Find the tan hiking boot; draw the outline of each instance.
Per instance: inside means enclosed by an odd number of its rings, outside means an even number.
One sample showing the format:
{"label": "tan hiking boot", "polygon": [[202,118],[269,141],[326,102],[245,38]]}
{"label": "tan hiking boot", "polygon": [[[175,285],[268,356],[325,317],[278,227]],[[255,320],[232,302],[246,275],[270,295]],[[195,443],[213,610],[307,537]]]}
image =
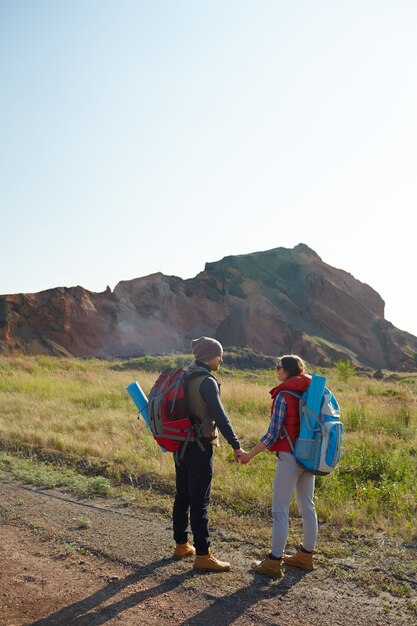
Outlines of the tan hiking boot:
{"label": "tan hiking boot", "polygon": [[282,559],[271,559],[268,554],[263,561],[257,561],[252,564],[252,569],[256,571],[257,573],[275,578],[280,578],[283,576],[282,565]]}
{"label": "tan hiking boot", "polygon": [[217,572],[224,572],[230,570],[230,563],[220,561],[213,555],[209,549],[208,555],[196,555],[194,563],[194,569],[210,571]]}
{"label": "tan hiking boot", "polygon": [[176,544],[176,546],[173,557],[177,559],[182,559],[189,556],[194,556],[196,551],[195,550],[194,546],[193,546],[187,541],[186,543],[182,544]]}
{"label": "tan hiking boot", "polygon": [[295,555],[284,555],[284,563],[287,565],[300,568],[308,571],[312,571],[316,568],[313,563],[313,553],[303,552],[300,548]]}

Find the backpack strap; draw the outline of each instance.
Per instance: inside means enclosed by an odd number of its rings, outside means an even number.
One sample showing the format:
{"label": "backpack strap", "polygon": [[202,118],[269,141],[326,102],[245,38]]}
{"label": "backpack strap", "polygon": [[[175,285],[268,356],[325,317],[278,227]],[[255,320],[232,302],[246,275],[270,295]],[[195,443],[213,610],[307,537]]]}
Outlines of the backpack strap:
{"label": "backpack strap", "polygon": [[[172,412],[175,405],[178,392],[179,388],[182,383],[182,378],[183,377],[179,376],[176,382],[174,389],[174,393],[172,403]],[[185,383],[185,378],[184,381]]]}
{"label": "backpack strap", "polygon": [[299,393],[294,391],[282,389],[282,390],[279,391],[279,393],[287,393],[296,397],[301,400],[302,394]]}
{"label": "backpack strap", "polygon": [[289,436],[288,432],[284,424],[282,427],[282,430],[285,436],[290,447],[292,452],[294,452],[294,447],[290,437]]}
{"label": "backpack strap", "polygon": [[204,377],[210,377],[214,379],[215,380],[217,380],[210,371],[206,370],[205,370],[201,366],[201,368],[193,370],[191,370],[188,374],[186,370],[184,377],[184,381],[186,381],[192,378],[195,378],[199,376]]}
{"label": "backpack strap", "polygon": [[[304,404],[303,406],[305,418],[305,422],[307,426],[310,431],[321,431],[321,422],[317,415],[308,407]],[[294,447],[286,429],[285,424],[282,426],[282,430],[290,446],[293,453],[294,451]],[[300,399],[303,395],[296,392],[288,390],[281,390],[281,392],[288,393]],[[316,429],[309,419],[309,417],[313,419],[317,425]]]}

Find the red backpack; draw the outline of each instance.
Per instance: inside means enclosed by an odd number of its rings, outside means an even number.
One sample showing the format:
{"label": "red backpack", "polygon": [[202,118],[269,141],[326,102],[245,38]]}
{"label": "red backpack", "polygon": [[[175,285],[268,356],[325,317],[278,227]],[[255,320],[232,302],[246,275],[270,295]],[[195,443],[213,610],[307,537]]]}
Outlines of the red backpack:
{"label": "red backpack", "polygon": [[189,444],[196,442],[203,451],[205,449],[201,442],[201,425],[195,416],[190,415],[186,395],[186,381],[192,377],[206,375],[201,372],[192,372],[187,374],[187,371],[179,368],[174,368],[162,372],[153,386],[148,397],[148,411],[151,431],[157,443],[168,451],[176,452],[175,458],[178,463],[178,451],[180,450],[179,458],[182,459]]}

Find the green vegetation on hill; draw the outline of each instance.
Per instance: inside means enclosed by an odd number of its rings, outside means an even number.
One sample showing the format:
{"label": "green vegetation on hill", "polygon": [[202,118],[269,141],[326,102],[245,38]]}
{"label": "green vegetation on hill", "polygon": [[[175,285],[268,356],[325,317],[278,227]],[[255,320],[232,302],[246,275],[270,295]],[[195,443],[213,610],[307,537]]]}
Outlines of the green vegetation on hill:
{"label": "green vegetation on hill", "polygon": [[[124,388],[133,380],[138,380],[147,394],[160,369],[190,362],[190,355],[174,355],[167,357],[145,357],[128,361],[111,361],[45,357],[0,357],[0,445],[3,450],[2,462],[10,467],[10,454],[42,459],[66,471],[71,468],[100,480],[83,487],[87,492],[107,492],[110,484],[128,484],[160,494],[172,494],[174,470],[171,455],[161,453],[143,422],[136,419],[137,412]],[[336,369],[327,371],[328,383],[339,400],[346,432],[340,466],[333,475],[317,479],[316,504],[320,520],[354,528],[371,527],[398,534],[409,540],[415,536],[417,489],[417,420],[416,397],[417,375],[395,375],[395,381],[386,377],[378,380],[352,372],[348,365],[339,364]],[[224,444],[216,451],[213,501],[224,516],[256,518],[257,523],[269,525],[271,490],[276,458],[265,452],[245,467],[234,463],[230,447]],[[244,448],[252,447],[266,431],[269,418],[269,389],[277,383],[275,369],[236,370],[228,366],[219,375],[220,380],[227,374],[222,387],[223,402]]]}
{"label": "green vegetation on hill", "polygon": [[[139,370],[155,372],[174,367],[186,368],[193,360],[192,353],[188,354],[154,355],[146,355],[119,361],[112,366],[117,370]],[[262,354],[250,348],[244,348],[228,347],[225,351],[223,361],[222,371],[235,370],[269,370],[274,369],[277,360],[273,357]]]}

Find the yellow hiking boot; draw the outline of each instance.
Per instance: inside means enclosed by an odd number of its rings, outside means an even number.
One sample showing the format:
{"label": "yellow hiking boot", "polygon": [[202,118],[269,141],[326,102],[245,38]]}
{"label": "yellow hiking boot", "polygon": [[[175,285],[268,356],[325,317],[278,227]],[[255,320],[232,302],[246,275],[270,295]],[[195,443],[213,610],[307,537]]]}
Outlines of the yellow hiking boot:
{"label": "yellow hiking boot", "polygon": [[180,544],[176,544],[176,546],[173,557],[177,559],[182,559],[189,556],[194,556],[196,551],[195,550],[194,546],[193,546],[187,541],[186,543]]}
{"label": "yellow hiking boot", "polygon": [[284,555],[283,559],[285,564],[291,566],[300,568],[309,571],[313,571],[315,568],[313,561],[313,553],[303,552],[300,548],[295,555]]}
{"label": "yellow hiking boot", "polygon": [[257,561],[252,564],[252,569],[258,573],[264,575],[269,576],[273,578],[280,578],[283,576],[282,565],[282,559],[271,559],[268,554],[263,561]]}
{"label": "yellow hiking boot", "polygon": [[214,556],[209,549],[208,554],[204,555],[196,555],[194,563],[194,569],[210,571],[215,572],[225,572],[230,570],[230,563],[221,561]]}

